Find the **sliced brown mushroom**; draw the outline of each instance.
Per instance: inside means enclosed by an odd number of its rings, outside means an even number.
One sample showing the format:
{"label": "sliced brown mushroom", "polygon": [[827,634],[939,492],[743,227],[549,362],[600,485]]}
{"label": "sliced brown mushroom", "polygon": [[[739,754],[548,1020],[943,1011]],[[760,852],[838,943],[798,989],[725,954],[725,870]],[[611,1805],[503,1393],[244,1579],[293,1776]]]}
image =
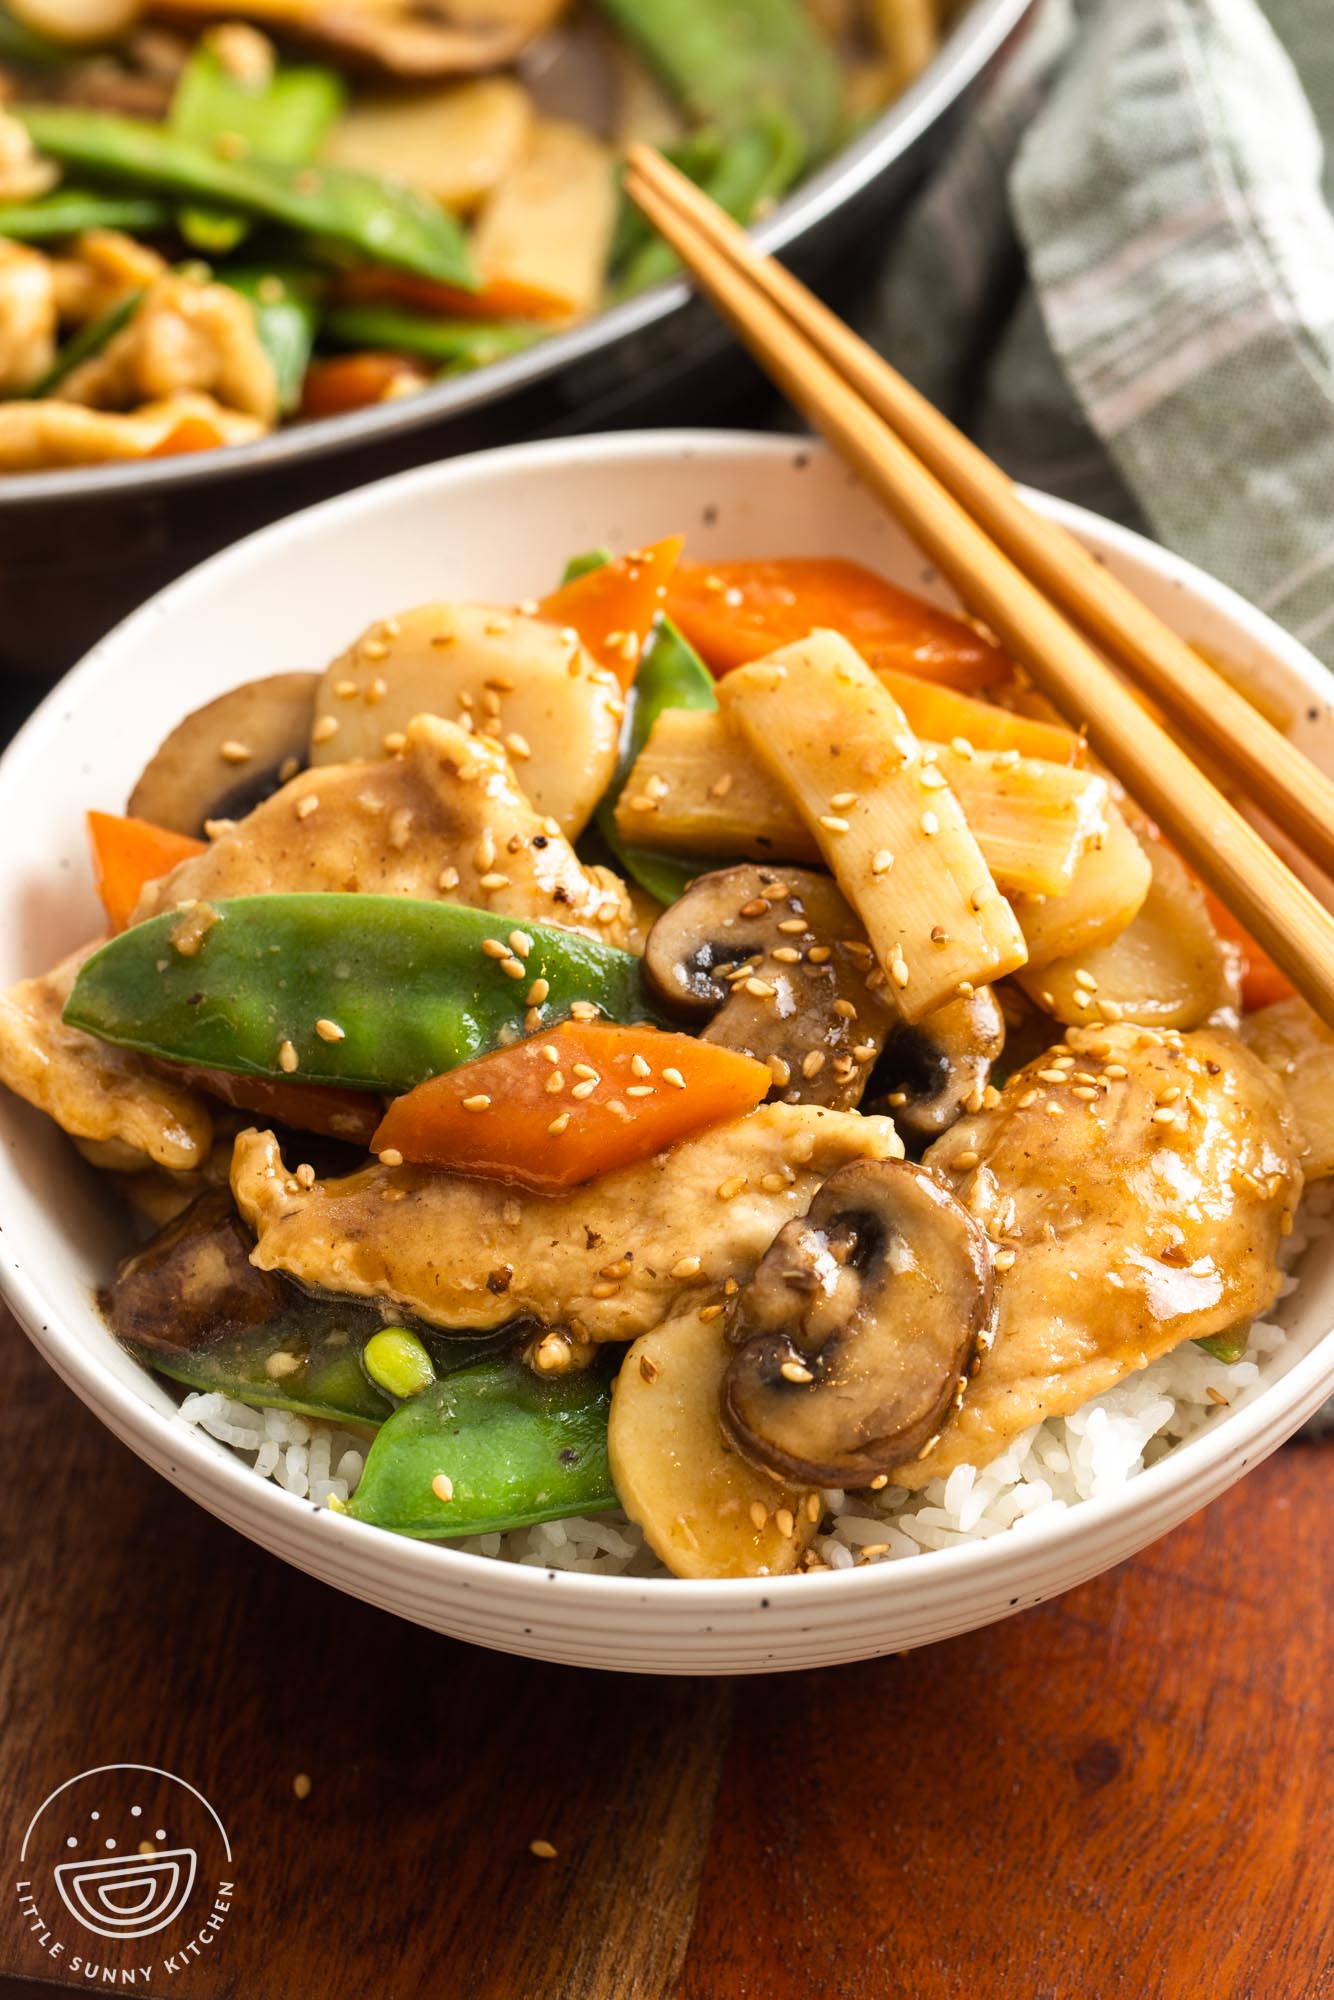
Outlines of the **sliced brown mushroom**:
{"label": "sliced brown mushroom", "polygon": [[992,1067],[1005,1046],[1005,1019],[992,988],[983,987],[928,1014],[915,1024],[898,1023],[888,1038],[877,1072],[877,1083],[885,1088],[884,1106],[903,1132],[925,1138],[939,1136],[965,1112],[980,1110]]}
{"label": "sliced brown mushroom", "polygon": [[319,676],[313,673],[290,673],[245,683],[188,715],[166,738],[143,771],[130,796],[127,813],[192,837],[203,837],[206,822],[242,817],[305,766]]}
{"label": "sliced brown mushroom", "polygon": [[687,1018],[709,1019],[701,1037],[767,1061],[775,1077],[775,1095],[790,1103],[809,1103],[847,1110],[857,1106],[895,1014],[881,995],[884,982],[856,916],[832,880],[811,870],[743,864],[703,875],[653,924],[643,959],[649,984],[667,1008]]}
{"label": "sliced brown mushroom", "polygon": [[282,1306],[282,1281],[257,1270],[248,1259],[254,1242],[237,1213],[228,1189],[217,1189],[205,1193],[122,1265],[102,1301],[108,1322],[116,1337],[165,1352],[185,1350],[222,1331],[261,1324],[276,1316]]}
{"label": "sliced brown mushroom", "polygon": [[153,14],[177,22],[250,20],[277,37],[328,51],[371,70],[407,79],[429,80],[489,72],[511,63],[560,10],[557,0],[495,0],[494,8],[460,4],[361,4],[352,0],[243,0],[154,0]]}
{"label": "sliced brown mushroom", "polygon": [[782,1479],[833,1487],[864,1485],[927,1449],[962,1399],[974,1350],[989,1339],[992,1313],[992,1266],[988,1238],[962,1205],[927,1170],[904,1161],[855,1162],[829,1176],[802,1217],[786,1223],[729,1309],[728,1338],[737,1348],[724,1380],[721,1398],[723,1421],[744,1456]]}

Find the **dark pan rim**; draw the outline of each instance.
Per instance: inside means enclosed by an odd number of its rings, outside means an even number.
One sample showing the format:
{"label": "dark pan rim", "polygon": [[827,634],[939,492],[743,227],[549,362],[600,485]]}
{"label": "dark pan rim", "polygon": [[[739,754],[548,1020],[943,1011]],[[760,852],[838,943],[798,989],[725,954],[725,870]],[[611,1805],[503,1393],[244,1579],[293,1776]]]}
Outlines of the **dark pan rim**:
{"label": "dark pan rim", "polygon": [[[475,411],[525,389],[679,312],[690,299],[689,286],[671,279],[521,353],[409,396],[341,416],[280,429],[253,443],[146,463],[75,468],[0,476],[0,510],[167,491],[281,470],[331,454],[356,450]],[[976,0],[923,74],[864,134],[782,203],[753,233],[761,248],[776,253],[800,243],[898,160],[958,101],[1033,4],[1033,0]]]}

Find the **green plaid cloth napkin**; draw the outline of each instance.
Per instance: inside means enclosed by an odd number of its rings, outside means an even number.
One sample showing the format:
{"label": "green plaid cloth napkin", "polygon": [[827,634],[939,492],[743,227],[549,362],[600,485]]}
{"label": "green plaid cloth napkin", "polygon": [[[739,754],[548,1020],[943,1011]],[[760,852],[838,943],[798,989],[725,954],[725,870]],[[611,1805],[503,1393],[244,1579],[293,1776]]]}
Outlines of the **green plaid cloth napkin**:
{"label": "green plaid cloth napkin", "polygon": [[898,238],[878,299],[872,334],[881,348],[1017,477],[1139,527],[1231,584],[1334,666],[1334,0],[1044,0],[1025,39]]}

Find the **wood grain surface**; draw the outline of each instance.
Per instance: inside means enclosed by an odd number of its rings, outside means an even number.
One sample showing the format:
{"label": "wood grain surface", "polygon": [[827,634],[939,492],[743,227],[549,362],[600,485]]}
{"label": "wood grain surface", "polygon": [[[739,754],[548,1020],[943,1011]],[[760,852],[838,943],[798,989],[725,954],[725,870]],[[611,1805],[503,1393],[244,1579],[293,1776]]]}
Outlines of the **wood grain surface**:
{"label": "wood grain surface", "polygon": [[[704,1683],[597,1675],[492,1656],[405,1626],[291,1571],[223,1528],[150,1473],[76,1404],[7,1320],[0,1324],[0,1393],[7,1469],[0,1518],[0,1995],[106,1990],[52,1968],[22,1925],[13,1891],[23,1824],[51,1787],[93,1764],[140,1760],[179,1773],[212,1799],[235,1838],[236,1902],[212,1957],[140,1991],[210,2000],[417,2000],[935,2000],[935,1995],[1316,2000],[1334,1993],[1334,1703],[1329,1682],[1334,1449],[1296,1444],[1139,1561],[1003,1626],[900,1659],[789,1677]],[[553,1861],[529,1853],[535,1837],[558,1848]]]}

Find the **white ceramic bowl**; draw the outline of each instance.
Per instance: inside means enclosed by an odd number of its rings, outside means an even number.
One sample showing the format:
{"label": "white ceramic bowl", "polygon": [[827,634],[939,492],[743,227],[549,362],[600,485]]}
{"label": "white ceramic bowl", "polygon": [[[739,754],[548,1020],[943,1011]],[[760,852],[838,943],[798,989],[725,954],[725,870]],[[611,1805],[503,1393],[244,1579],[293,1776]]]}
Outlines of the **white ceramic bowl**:
{"label": "white ceramic bowl", "polygon": [[[684,1673],[750,1672],[825,1665],[903,1649],[955,1634],[1056,1594],[1132,1554],[1211,1499],[1290,1435],[1334,1387],[1334,1236],[1309,1251],[1303,1286],[1285,1309],[1291,1338],[1254,1390],[1118,1494],[971,1546],[848,1572],[749,1582],[626,1580],[522,1568],[388,1535],[290,1496],[199,1431],[178,1424],[167,1390],[116,1346],[91,1298],[125,1241],[125,1221],[52,1124],[0,1091],[0,1288],[49,1363],[117,1435],[181,1489],[271,1551],[342,1589],[438,1630],[493,1648],[601,1668]],[[547,589],[570,552],[600,543],[626,547],[683,528],[695,556],[833,552],[863,559],[909,587],[942,597],[918,555],[833,459],[802,440],[713,433],[649,433],[526,446],[453,461],[349,494],[266,529],[177,582],[108,637],[53,693],[0,760],[0,986],[45,967],[99,928],[82,831],[87,806],[119,809],[145,756],[184,711],[253,675],[322,665],[374,616],[450,594],[506,600]],[[1323,671],[1300,647],[1217,583],[1130,534],[1042,501],[1187,637],[1254,674],[1293,709],[1296,739],[1334,771],[1334,732]]]}

